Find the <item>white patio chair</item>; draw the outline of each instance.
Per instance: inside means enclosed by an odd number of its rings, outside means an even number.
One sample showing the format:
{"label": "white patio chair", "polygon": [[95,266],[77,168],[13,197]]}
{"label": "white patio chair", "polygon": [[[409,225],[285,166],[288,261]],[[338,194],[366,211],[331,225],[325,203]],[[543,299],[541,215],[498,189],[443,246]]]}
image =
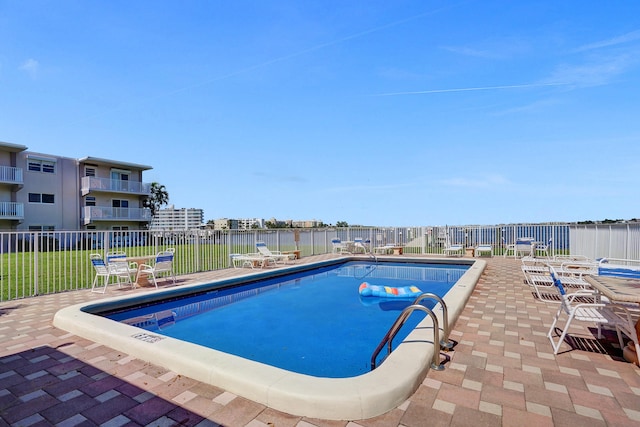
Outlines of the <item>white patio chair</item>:
{"label": "white patio chair", "polygon": [[350,254],[349,250],[347,245],[340,240],[342,239],[335,238],[331,240],[332,246],[332,251],[333,253],[342,254]]}
{"label": "white patio chair", "polygon": [[535,256],[541,255],[548,259],[549,255],[549,250],[552,246],[553,239],[551,237],[546,243],[538,242],[535,243],[535,249],[534,247]]}
{"label": "white patio chair", "polygon": [[369,252],[369,250],[367,246],[370,242],[369,240],[365,240],[362,238],[355,238],[354,241],[354,253],[361,253],[365,254]]}
{"label": "white patio chair", "polygon": [[[105,262],[100,254],[90,254],[90,259],[96,274],[92,283],[91,291],[96,292],[105,293],[107,288],[110,283],[112,277],[115,277],[119,288],[121,286],[121,279],[124,279],[126,283],[130,284],[133,287],[130,274],[127,271],[126,273],[108,265]],[[98,284],[101,277],[102,279],[102,289],[100,292]]]}
{"label": "white patio chair", "polygon": [[137,274],[138,270],[138,263],[134,262],[129,263],[126,259],[126,253],[123,251],[116,251],[112,252],[108,252],[106,258],[108,267],[112,272],[112,274],[118,277],[127,279],[127,283],[132,283],[131,277],[135,278]]}
{"label": "white patio chair", "polygon": [[153,265],[145,264],[140,264],[136,277],[136,282],[138,282],[141,274],[143,274],[151,277],[156,288],[158,288],[157,279],[159,276],[164,274],[172,277],[173,281],[175,285],[176,279],[173,267],[174,256],[172,252],[161,252],[156,255],[155,262]]}
{"label": "white patio chair", "polygon": [[[631,314],[626,307],[601,300],[598,294],[592,290],[586,290],[567,293],[554,269],[550,266],[550,274],[554,283],[554,287],[558,293],[560,300],[560,305],[547,335],[550,341],[555,354],[557,355],[573,321],[581,321],[596,324],[598,333],[597,338],[602,339],[601,329],[604,324],[615,328],[621,349],[625,347],[622,337],[622,332],[633,340],[636,350],[640,353],[640,347]],[[553,338],[559,319],[564,314],[568,318],[557,341]],[[578,298],[582,300],[586,299],[591,302],[578,302]]]}
{"label": "white patio chair", "polygon": [[505,257],[509,256],[509,252],[510,252],[515,256],[515,243],[509,244],[506,243],[506,240],[503,236],[502,239],[502,243],[504,248],[503,257]]}

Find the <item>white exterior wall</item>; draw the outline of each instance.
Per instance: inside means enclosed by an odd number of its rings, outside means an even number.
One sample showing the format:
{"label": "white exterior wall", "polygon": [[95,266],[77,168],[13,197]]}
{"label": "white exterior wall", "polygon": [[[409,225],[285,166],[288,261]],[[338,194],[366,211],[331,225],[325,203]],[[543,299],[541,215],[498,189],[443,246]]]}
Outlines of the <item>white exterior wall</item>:
{"label": "white exterior wall", "polygon": [[[79,205],[80,199],[78,184],[78,168],[74,159],[24,151],[18,154],[17,167],[23,168],[24,180],[24,187],[16,193],[16,201],[24,204],[24,220],[16,229],[28,230],[30,226],[52,227],[56,230],[75,230],[80,229]],[[28,165],[29,159],[52,161],[55,165],[55,171],[51,173],[39,171],[30,171]],[[54,204],[29,202],[29,193],[54,195]]]}

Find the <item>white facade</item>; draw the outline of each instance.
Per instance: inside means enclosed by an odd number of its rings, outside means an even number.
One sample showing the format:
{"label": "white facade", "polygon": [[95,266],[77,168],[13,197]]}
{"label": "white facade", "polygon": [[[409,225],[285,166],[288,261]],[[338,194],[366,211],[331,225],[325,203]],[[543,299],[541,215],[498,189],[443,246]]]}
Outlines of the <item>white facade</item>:
{"label": "white facade", "polygon": [[171,204],[168,208],[157,211],[151,222],[150,229],[153,230],[186,230],[203,227],[204,214],[202,209],[188,208],[175,209],[175,207]]}

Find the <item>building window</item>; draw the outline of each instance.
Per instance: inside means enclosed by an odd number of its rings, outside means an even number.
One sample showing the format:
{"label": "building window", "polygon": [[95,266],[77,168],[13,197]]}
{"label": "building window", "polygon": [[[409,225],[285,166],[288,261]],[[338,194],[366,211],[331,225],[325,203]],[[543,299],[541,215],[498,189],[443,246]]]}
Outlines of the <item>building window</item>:
{"label": "building window", "polygon": [[28,170],[30,171],[46,173],[55,173],[55,167],[56,163],[53,161],[34,158],[28,158]]}
{"label": "building window", "polygon": [[88,177],[95,177],[96,175],[96,169],[93,167],[85,167],[85,176]]}
{"label": "building window", "polygon": [[111,179],[114,180],[128,181],[130,177],[131,171],[126,170],[112,169],[111,172]]}
{"label": "building window", "polygon": [[28,196],[28,201],[31,203],[36,203],[51,204],[55,203],[55,195],[51,194],[33,193],[29,193]]}
{"label": "building window", "polygon": [[30,225],[29,227],[29,231],[37,231],[35,232],[42,231],[53,231],[55,230],[55,226],[51,225]]}
{"label": "building window", "polygon": [[87,196],[85,199],[85,206],[96,206],[96,197],[91,196]]}
{"label": "building window", "polygon": [[115,208],[128,208],[129,206],[129,201],[127,200],[121,200],[115,199],[113,200],[112,201],[112,207]]}

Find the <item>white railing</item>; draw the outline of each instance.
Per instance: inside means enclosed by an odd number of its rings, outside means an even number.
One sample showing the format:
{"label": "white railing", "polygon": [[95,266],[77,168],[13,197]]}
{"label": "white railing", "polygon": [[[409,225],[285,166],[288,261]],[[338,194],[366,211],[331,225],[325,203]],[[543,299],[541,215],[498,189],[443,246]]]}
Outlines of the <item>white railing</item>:
{"label": "white railing", "polygon": [[81,190],[83,195],[87,194],[91,191],[101,191],[125,193],[129,193],[143,195],[149,195],[151,190],[151,184],[134,181],[92,177],[82,177],[81,182]]}
{"label": "white railing", "polygon": [[0,218],[3,219],[16,220],[20,220],[24,219],[24,204],[15,202],[0,202]]}
{"label": "white railing", "polygon": [[149,208],[120,208],[93,206],[85,206],[83,209],[83,218],[85,225],[93,221],[105,221],[103,220],[111,221],[116,220],[139,221],[151,221],[151,212]]}
{"label": "white railing", "polygon": [[337,237],[344,241],[352,241],[360,237],[371,247],[388,244],[402,245],[406,254],[441,254],[447,244],[460,243],[470,247],[480,244],[491,244],[497,256],[504,252],[505,244],[511,244],[517,237],[529,237],[539,241],[553,240],[550,254],[572,254],[585,255],[593,259],[605,257],[632,259],[640,259],[640,223],[627,224],[595,225],[556,224],[536,225],[521,224],[492,226],[368,227],[304,229],[236,230],[225,231],[203,230],[171,231],[102,231],[0,232],[0,302],[49,293],[89,288],[94,276],[89,257],[90,253],[100,253],[104,258],[109,251],[120,250],[131,256],[152,255],[168,248],[175,248],[174,268],[177,275],[211,271],[230,267],[229,253],[255,252],[255,241],[264,241],[270,249],[284,251],[299,250],[302,256],[326,254],[332,251],[331,240]]}
{"label": "white railing", "polygon": [[23,169],[21,168],[6,166],[0,166],[0,182],[7,183],[23,184]]}

